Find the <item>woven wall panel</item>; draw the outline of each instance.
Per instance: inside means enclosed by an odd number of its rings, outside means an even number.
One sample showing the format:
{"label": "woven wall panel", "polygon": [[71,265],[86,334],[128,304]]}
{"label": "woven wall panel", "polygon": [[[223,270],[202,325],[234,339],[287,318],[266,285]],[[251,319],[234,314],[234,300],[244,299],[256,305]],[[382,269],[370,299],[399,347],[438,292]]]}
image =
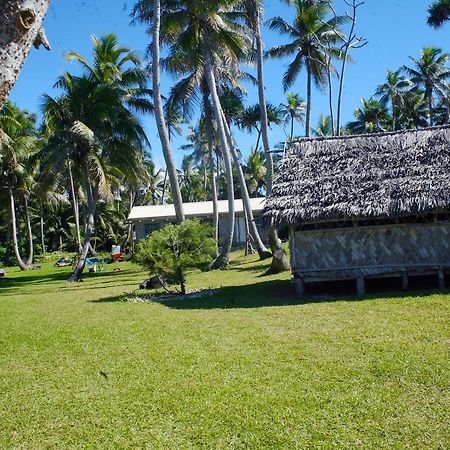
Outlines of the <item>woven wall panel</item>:
{"label": "woven wall panel", "polygon": [[335,278],[353,276],[365,276],[403,270],[418,267],[450,267],[450,223],[445,223],[397,225],[334,229],[332,230],[296,232],[290,244],[295,246],[292,252],[292,267],[297,274],[308,276],[325,276],[329,278]]}

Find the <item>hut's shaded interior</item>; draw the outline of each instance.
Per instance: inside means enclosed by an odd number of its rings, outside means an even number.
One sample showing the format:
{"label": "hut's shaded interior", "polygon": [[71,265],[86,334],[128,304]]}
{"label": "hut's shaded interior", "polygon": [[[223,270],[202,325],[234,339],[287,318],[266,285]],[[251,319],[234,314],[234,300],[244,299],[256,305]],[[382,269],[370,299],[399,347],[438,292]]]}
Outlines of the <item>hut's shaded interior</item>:
{"label": "hut's shaded interior", "polygon": [[430,276],[444,288],[446,272],[450,269],[450,127],[370,135],[323,139],[305,139],[292,144],[283,160],[265,211],[265,217],[275,226],[290,226],[291,263],[299,294],[304,293],[306,284],[311,285],[318,282],[351,280],[361,295],[372,284],[370,280],[388,277],[400,280],[400,287],[406,289],[414,276]]}

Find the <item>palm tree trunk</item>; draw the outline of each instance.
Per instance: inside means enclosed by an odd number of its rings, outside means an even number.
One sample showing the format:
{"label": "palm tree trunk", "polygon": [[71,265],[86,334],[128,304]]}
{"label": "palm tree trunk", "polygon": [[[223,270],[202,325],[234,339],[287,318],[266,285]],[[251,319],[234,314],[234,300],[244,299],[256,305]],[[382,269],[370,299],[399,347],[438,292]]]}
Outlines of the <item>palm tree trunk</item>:
{"label": "palm tree trunk", "polygon": [[162,193],[160,205],[164,204],[165,195],[166,195],[167,180],[167,176],[168,172],[167,171],[167,167],[166,169],[164,179],[163,188]]}
{"label": "palm tree trunk", "polygon": [[21,270],[27,270],[28,267],[21,257],[18,243],[17,234],[16,216],[15,211],[15,204],[13,191],[12,184],[10,180],[8,180],[8,186],[10,205],[10,215],[12,230],[12,235],[14,252],[19,266]]}
{"label": "palm tree trunk", "polygon": [[1,18],[0,41],[0,59],[2,68],[0,71],[0,110],[14,85],[33,43],[37,44],[36,37],[43,36],[42,22],[49,6],[50,0],[2,0],[0,3]]}
{"label": "palm tree trunk", "polygon": [[393,131],[396,131],[396,119],[395,104],[394,97],[391,98],[392,110],[392,121]]}
{"label": "palm tree trunk", "polygon": [[433,99],[432,92],[430,92],[428,96],[428,100],[429,114],[430,118],[429,121],[430,127],[434,126],[434,120],[433,103]]}
{"label": "palm tree trunk", "polygon": [[81,253],[82,249],[81,240],[80,230],[79,207],[75,189],[74,184],[73,174],[71,168],[71,163],[69,162],[68,166],[69,174],[71,189],[71,193],[73,205],[74,214],[76,231],[76,236],[78,248],[78,252]]}
{"label": "palm tree trunk", "polygon": [[28,201],[28,199],[26,195],[24,195],[24,208],[26,225],[27,231],[27,235],[29,247],[29,253],[28,258],[26,264],[28,268],[33,262],[34,252],[33,238],[31,223],[29,212]]}
{"label": "palm tree trunk", "polygon": [[224,121],[227,140],[228,145],[238,177],[241,190],[242,199],[251,234],[254,239],[256,245],[256,249],[261,260],[267,259],[273,255],[270,252],[263,243],[258,231],[254,218],[247,186],[241,164],[235,147],[232,140],[231,132],[225,119],[224,114],[222,110],[222,117]]}
{"label": "palm tree trunk", "polygon": [[161,141],[164,158],[165,160],[171,188],[177,220],[180,223],[185,220],[182,198],[174,159],[171,147],[163,109],[160,85],[160,32],[161,10],[160,0],[153,0],[154,9],[152,51],[152,64],[153,94],[155,115],[159,136]]}
{"label": "palm tree trunk", "polygon": [[293,139],[294,131],[294,116],[295,115],[291,114],[291,120],[290,137],[290,141],[294,140]]}
{"label": "palm tree trunk", "polygon": [[330,116],[331,126],[331,133],[333,137],[335,134],[334,112],[333,101],[333,81],[331,71],[331,58],[332,57],[328,56],[327,63],[327,71],[329,98],[328,97],[329,103]]}
{"label": "palm tree trunk", "polygon": [[79,281],[80,278],[85,267],[86,261],[90,247],[91,239],[93,233],[96,204],[92,187],[90,173],[87,159],[85,157],[83,161],[83,169],[85,176],[85,188],[87,196],[87,209],[86,218],[85,237],[81,253],[73,273],[69,278],[68,281],[73,282]]}
{"label": "palm tree trunk", "polygon": [[308,59],[306,60],[307,74],[307,106],[306,115],[305,132],[306,138],[310,136],[311,119],[312,99],[312,74],[310,60]]}
{"label": "palm tree trunk", "polygon": [[42,252],[44,256],[46,253],[45,239],[44,228],[43,208],[41,205],[40,212],[40,226],[41,242]]}
{"label": "palm tree trunk", "polygon": [[229,262],[229,254],[231,250],[233,242],[235,222],[234,190],[232,169],[229,150],[228,148],[224,122],[222,117],[221,110],[220,100],[218,95],[214,70],[214,63],[207,43],[204,48],[205,64],[205,69],[208,87],[211,95],[212,105],[217,125],[225,171],[227,180],[228,210],[228,230],[219,254],[211,268],[225,268]]}
{"label": "palm tree trunk", "polygon": [[208,145],[209,160],[211,183],[211,190],[213,206],[213,220],[214,236],[216,244],[216,257],[217,255],[218,233],[219,220],[218,203],[217,183],[216,180],[214,156],[214,138],[212,116],[211,105],[205,93],[203,97],[205,120],[206,126],[206,130]]}

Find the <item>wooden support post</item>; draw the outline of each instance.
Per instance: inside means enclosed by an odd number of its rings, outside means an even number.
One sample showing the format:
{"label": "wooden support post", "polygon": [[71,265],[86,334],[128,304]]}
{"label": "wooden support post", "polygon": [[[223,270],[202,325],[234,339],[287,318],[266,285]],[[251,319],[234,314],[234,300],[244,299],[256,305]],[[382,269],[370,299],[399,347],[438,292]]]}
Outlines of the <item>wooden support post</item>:
{"label": "wooden support post", "polygon": [[443,269],[439,269],[438,272],[438,281],[439,289],[445,289],[445,278]]}
{"label": "wooden support post", "polygon": [[357,285],[357,295],[360,296],[364,296],[366,293],[365,285],[365,281],[363,277],[360,277],[356,279]]}
{"label": "wooden support post", "polygon": [[403,291],[407,291],[409,286],[408,274],[407,272],[403,272],[402,275],[402,289]]}
{"label": "wooden support post", "polygon": [[295,287],[297,296],[302,297],[304,297],[305,293],[305,283],[303,279],[302,278],[299,278],[295,279]]}

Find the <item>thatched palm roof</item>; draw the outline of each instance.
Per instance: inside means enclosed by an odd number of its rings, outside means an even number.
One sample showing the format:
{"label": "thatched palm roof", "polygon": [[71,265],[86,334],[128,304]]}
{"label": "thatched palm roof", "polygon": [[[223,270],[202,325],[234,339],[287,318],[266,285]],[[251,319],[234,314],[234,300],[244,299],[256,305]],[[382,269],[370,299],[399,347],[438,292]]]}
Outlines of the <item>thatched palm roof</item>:
{"label": "thatched palm roof", "polygon": [[274,184],[273,193],[268,199],[264,216],[273,224],[297,224],[378,218],[386,218],[409,215],[425,214],[435,211],[450,210],[450,126],[428,129],[379,134],[351,136],[336,138],[303,139],[292,144],[283,160]]}

